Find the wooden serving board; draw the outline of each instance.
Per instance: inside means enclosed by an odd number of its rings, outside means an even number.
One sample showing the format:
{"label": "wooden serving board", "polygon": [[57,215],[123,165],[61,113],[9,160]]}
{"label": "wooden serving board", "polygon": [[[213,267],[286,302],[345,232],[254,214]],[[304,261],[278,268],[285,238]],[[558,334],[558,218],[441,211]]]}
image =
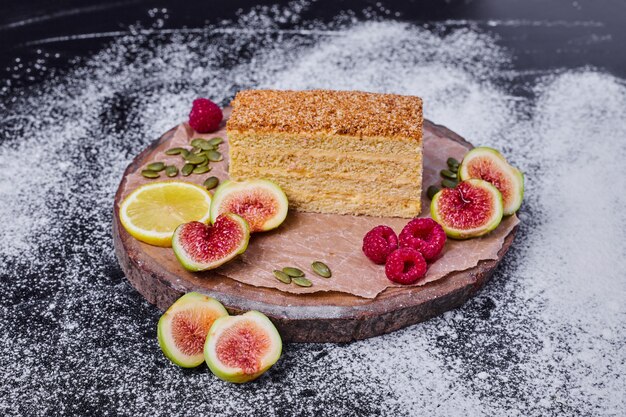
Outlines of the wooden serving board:
{"label": "wooden serving board", "polygon": [[[380,335],[423,321],[459,306],[481,289],[511,245],[517,229],[516,225],[505,237],[496,259],[482,260],[473,268],[451,273],[442,278],[422,286],[398,287],[389,287],[373,298],[365,298],[342,292],[319,292],[308,294],[293,294],[276,289],[249,285],[220,274],[219,269],[212,271],[210,277],[191,274],[183,274],[171,251],[159,252],[138,241],[128,234],[121,225],[118,212],[127,177],[148,162],[155,149],[161,147],[173,137],[173,128],[138,155],[127,168],[116,194],[114,205],[113,235],[116,255],[126,276],[133,286],[150,302],[165,311],[179,296],[191,291],[197,291],[213,297],[222,302],[231,314],[238,314],[251,310],[261,311],[275,323],[284,341],[289,342],[346,342]],[[440,139],[454,141],[469,149],[473,146],[448,128],[424,121],[424,134]]]}

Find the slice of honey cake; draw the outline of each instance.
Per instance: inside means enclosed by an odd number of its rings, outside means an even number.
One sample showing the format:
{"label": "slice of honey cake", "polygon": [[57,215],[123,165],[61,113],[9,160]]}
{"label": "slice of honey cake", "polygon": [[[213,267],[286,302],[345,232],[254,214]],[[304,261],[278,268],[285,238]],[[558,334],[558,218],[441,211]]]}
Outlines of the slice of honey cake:
{"label": "slice of honey cake", "polygon": [[422,179],[422,101],[419,97],[349,91],[311,90],[305,91],[247,90],[238,92],[232,103],[233,111],[227,125],[230,153],[229,176],[235,180],[262,178],[273,180],[281,186],[287,195],[291,207],[300,211],[412,218],[419,214]]}

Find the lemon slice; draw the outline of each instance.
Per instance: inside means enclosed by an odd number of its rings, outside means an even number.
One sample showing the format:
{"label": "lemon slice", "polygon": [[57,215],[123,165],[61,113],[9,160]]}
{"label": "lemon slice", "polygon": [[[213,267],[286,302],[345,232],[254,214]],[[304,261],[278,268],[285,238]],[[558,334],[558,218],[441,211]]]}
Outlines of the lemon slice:
{"label": "lemon slice", "polygon": [[139,187],[126,197],[119,208],[120,221],[129,234],[141,241],[153,245],[165,247],[171,246],[171,242],[174,231],[181,224],[193,221],[208,223],[210,215],[211,196],[207,190],[198,185],[180,181],[165,181],[161,182],[152,182]]}

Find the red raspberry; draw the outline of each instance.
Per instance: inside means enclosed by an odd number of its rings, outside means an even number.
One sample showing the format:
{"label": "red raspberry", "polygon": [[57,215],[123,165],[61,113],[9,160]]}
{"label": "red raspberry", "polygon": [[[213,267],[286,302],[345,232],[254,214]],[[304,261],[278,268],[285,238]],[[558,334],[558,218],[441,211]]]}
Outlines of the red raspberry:
{"label": "red raspberry", "polygon": [[398,248],[398,239],[396,233],[390,227],[383,225],[379,225],[371,230],[364,236],[362,249],[365,255],[376,264],[384,264],[389,254]]}
{"label": "red raspberry", "polygon": [[385,266],[385,271],[386,275],[391,281],[403,284],[412,284],[425,276],[427,269],[427,264],[421,253],[414,249],[406,247],[397,249],[388,256]]}
{"label": "red raspberry", "polygon": [[192,109],[189,115],[189,124],[193,129],[199,133],[209,133],[218,130],[223,117],[221,109],[213,102],[204,98],[199,98],[193,101]]}
{"label": "red raspberry", "polygon": [[441,226],[431,218],[418,218],[412,220],[404,227],[399,236],[399,243],[400,247],[407,247],[412,248],[418,251],[422,254],[426,261],[430,262],[436,259],[442,251],[446,241],[446,236],[445,232]]}

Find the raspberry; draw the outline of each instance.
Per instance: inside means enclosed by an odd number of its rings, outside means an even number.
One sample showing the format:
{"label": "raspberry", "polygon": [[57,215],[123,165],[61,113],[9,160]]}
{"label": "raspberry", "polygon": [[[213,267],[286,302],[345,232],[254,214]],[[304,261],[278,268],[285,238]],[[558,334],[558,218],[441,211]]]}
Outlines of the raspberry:
{"label": "raspberry", "polygon": [[386,275],[391,281],[403,284],[412,284],[425,276],[427,269],[427,264],[421,253],[412,248],[404,247],[396,250],[388,256],[385,266],[385,271]]}
{"label": "raspberry", "polygon": [[364,236],[362,249],[365,255],[376,264],[384,264],[389,254],[398,248],[398,239],[396,233],[390,227],[383,225],[379,225],[371,230]]}
{"label": "raspberry", "polygon": [[222,110],[216,104],[209,100],[204,98],[199,98],[193,101],[192,109],[189,115],[189,124],[193,129],[199,133],[209,133],[218,130],[220,123],[223,118]]}
{"label": "raspberry", "polygon": [[407,247],[412,248],[420,252],[426,261],[430,262],[436,259],[442,251],[446,241],[446,236],[445,232],[441,226],[431,218],[418,218],[411,221],[404,227],[399,236],[399,241],[400,247]]}

